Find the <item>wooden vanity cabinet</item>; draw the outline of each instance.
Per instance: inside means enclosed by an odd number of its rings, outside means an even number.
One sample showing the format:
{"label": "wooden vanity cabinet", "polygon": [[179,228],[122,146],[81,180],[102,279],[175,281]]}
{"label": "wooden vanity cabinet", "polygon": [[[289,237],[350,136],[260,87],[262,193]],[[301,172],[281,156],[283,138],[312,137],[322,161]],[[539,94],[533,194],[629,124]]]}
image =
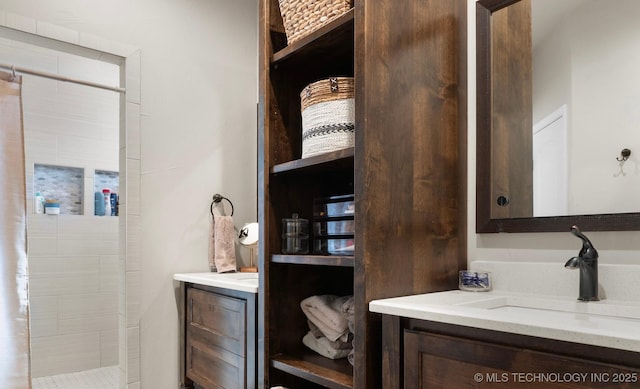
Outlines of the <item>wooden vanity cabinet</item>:
{"label": "wooden vanity cabinet", "polygon": [[384,353],[383,360],[390,373],[385,375],[384,388],[486,388],[498,386],[505,387],[550,388],[637,388],[640,384],[640,355],[633,352],[533,337],[384,315],[383,320]]}
{"label": "wooden vanity cabinet", "polygon": [[212,389],[226,388],[231,389],[256,388],[257,377],[256,372],[256,294],[228,289],[192,284],[186,284],[185,289],[185,313],[184,334],[186,387]]}

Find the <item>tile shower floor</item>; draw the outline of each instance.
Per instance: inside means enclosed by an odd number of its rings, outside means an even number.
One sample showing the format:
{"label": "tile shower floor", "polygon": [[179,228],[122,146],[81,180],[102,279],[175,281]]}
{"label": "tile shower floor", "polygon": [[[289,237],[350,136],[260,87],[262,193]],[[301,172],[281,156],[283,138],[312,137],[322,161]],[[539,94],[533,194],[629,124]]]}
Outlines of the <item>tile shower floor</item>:
{"label": "tile shower floor", "polygon": [[33,380],[33,389],[118,389],[118,384],[119,366],[107,367],[65,374],[35,378]]}

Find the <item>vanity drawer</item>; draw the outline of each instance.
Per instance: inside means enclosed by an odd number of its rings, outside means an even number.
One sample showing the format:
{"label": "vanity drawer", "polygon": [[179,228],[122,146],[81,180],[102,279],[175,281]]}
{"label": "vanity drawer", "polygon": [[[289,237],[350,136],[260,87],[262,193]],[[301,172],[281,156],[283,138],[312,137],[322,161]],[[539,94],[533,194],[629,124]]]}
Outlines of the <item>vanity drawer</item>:
{"label": "vanity drawer", "polygon": [[186,327],[187,343],[194,341],[213,347],[221,348],[242,357],[246,356],[246,300],[235,298],[193,288],[187,288],[187,323]]}
{"label": "vanity drawer", "polygon": [[[544,352],[531,349],[439,334],[405,329],[404,336],[403,374],[405,388],[428,388],[471,387],[478,388],[511,387],[572,389],[595,388],[637,388],[640,371],[637,367],[563,355],[561,346],[558,346],[559,353]],[[585,353],[585,357],[595,358],[602,357],[593,347],[594,353]],[[529,342],[536,338],[525,337]]]}
{"label": "vanity drawer", "polygon": [[213,389],[225,388],[226,389],[242,389],[247,388],[246,375],[247,368],[246,363],[246,359],[229,351],[192,339],[187,342],[186,357],[186,375],[197,384],[196,388]]}

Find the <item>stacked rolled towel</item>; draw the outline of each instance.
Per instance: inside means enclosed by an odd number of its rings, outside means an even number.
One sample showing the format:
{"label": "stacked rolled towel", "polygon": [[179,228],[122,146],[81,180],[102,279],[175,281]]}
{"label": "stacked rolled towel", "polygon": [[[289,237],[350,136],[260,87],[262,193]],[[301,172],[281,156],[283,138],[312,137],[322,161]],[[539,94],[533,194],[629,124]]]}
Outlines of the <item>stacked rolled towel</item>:
{"label": "stacked rolled towel", "polygon": [[[353,333],[355,332],[354,313],[354,297],[352,296],[343,303],[342,307],[342,311],[343,315],[347,320],[349,330]],[[354,356],[355,356],[353,344],[353,339],[351,342],[351,349],[347,357],[349,362],[353,366],[354,364]]]}
{"label": "stacked rolled towel", "polygon": [[312,296],[305,299],[301,302],[301,309],[308,319],[309,331],[302,340],[305,345],[319,354],[332,359],[337,359],[347,357],[352,351],[352,345],[353,335],[349,325],[349,321],[345,314],[344,304],[350,300],[352,305],[353,296],[346,296],[340,297],[333,295],[323,295],[321,296]]}
{"label": "stacked rolled towel", "polygon": [[327,358],[334,359],[346,358],[352,349],[340,349],[334,348],[330,341],[324,336],[317,338],[309,331],[302,339],[304,345],[310,348],[310,349]]}

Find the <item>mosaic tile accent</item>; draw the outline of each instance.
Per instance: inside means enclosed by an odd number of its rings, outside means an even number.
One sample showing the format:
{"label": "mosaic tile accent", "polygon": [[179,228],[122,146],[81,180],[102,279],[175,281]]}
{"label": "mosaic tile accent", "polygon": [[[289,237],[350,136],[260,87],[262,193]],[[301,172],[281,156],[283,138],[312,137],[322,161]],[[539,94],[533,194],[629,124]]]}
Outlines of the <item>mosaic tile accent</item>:
{"label": "mosaic tile accent", "polygon": [[80,168],[35,164],[34,169],[34,193],[39,192],[45,197],[45,200],[57,200],[60,204],[60,214],[79,215],[83,215],[84,179],[84,169]]}
{"label": "mosaic tile accent", "polygon": [[109,188],[112,192],[119,193],[119,173],[117,172],[100,170],[96,170],[94,177],[94,192],[101,191],[105,188]]}

